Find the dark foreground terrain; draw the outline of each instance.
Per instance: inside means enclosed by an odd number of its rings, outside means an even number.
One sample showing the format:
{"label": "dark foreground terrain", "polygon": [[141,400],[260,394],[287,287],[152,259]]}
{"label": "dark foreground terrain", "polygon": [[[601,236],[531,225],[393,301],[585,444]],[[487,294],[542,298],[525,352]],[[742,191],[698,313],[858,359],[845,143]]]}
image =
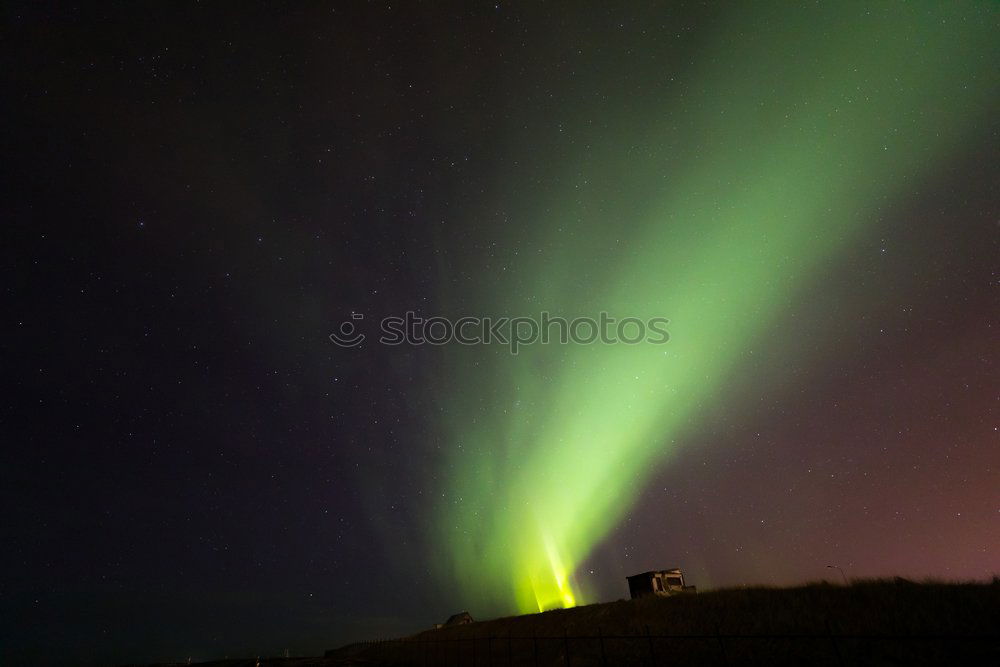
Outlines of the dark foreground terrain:
{"label": "dark foreground terrain", "polygon": [[[541,666],[789,664],[816,665],[1000,665],[1000,579],[988,584],[912,583],[904,580],[861,582],[845,587],[820,584],[794,588],[751,588],[606,603],[431,630],[393,641],[354,644],[329,651],[325,658],[261,659],[260,664],[293,667],[349,665],[537,665]],[[201,665],[236,667],[257,664],[255,660],[231,660]]]}

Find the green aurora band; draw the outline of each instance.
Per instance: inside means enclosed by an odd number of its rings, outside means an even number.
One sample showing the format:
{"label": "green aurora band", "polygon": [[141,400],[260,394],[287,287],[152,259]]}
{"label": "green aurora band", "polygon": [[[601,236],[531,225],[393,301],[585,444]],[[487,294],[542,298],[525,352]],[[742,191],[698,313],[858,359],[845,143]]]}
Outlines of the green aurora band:
{"label": "green aurora band", "polygon": [[[511,216],[532,222],[532,232],[509,242],[520,251],[477,270],[501,274],[444,299],[458,311],[537,317],[542,310],[569,318],[606,312],[615,317],[669,317],[670,342],[665,345],[529,345],[514,357],[502,345],[447,348],[441,412],[445,441],[434,536],[444,548],[443,580],[460,586],[472,609],[531,612],[588,601],[573,572],[636,500],[651,472],[668,460],[682,438],[725,385],[748,346],[782,345],[770,327],[838,253],[872,230],[881,210],[905,198],[968,140],[967,128],[989,116],[998,53],[995,4],[879,4],[875,10],[847,3],[827,3],[826,7],[763,9],[753,2],[744,15],[728,16],[681,75],[602,118],[586,119],[588,108],[572,109],[573,127],[591,128],[569,155],[559,155],[543,194],[512,197]],[[530,149],[527,139],[510,130],[510,162]]]}

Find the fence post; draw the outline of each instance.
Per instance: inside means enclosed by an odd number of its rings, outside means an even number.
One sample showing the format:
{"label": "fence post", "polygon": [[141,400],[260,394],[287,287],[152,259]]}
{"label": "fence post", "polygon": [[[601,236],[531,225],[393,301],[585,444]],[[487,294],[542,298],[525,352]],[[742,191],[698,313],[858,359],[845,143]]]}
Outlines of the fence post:
{"label": "fence post", "polygon": [[507,653],[507,659],[508,667],[511,667],[512,663],[512,644],[511,631],[509,628],[508,632]]}
{"label": "fence post", "polygon": [[721,629],[718,623],[716,623],[716,634],[717,640],[719,645],[723,660],[723,664],[728,665],[729,663],[728,657],[723,640]]}
{"label": "fence post", "polygon": [[492,667],[493,663],[493,648],[492,650],[493,637],[491,633],[488,637],[488,647],[487,666]]}
{"label": "fence post", "polygon": [[537,636],[533,629],[532,637],[533,645],[534,663],[535,667],[538,667],[539,661],[538,651]]}
{"label": "fence post", "polygon": [[564,648],[565,662],[567,667],[571,667],[571,661],[570,656],[568,636],[568,630],[564,628]]}
{"label": "fence post", "polygon": [[647,638],[649,650],[650,658],[650,665],[655,667],[655,655],[653,641],[650,631],[649,625],[645,625],[645,633]]}
{"label": "fence post", "polygon": [[603,634],[601,627],[599,625],[598,630],[602,662],[603,667],[607,667],[607,659]]}
{"label": "fence post", "polygon": [[844,666],[844,663],[836,639],[832,631],[832,627],[828,618],[826,621],[826,627],[835,656],[836,656],[838,665]]}

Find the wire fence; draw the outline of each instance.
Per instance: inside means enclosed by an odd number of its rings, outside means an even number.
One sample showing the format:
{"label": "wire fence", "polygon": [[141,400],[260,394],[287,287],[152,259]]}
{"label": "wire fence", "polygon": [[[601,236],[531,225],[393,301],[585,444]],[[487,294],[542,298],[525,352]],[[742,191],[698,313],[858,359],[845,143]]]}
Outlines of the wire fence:
{"label": "wire fence", "polygon": [[[675,635],[651,633],[648,627],[634,634],[598,633],[594,635],[516,636],[511,634],[453,637],[421,637],[367,641],[354,645],[367,663],[401,665],[453,665],[457,667],[498,667],[518,665],[579,667],[620,665],[743,664],[776,658],[809,661],[813,664],[847,665],[856,663],[860,655],[869,660],[875,657],[903,660],[917,655],[922,664],[937,655],[949,660],[961,656],[997,657],[1000,665],[1000,634],[980,635],[930,634],[914,635],[892,634],[834,634],[827,625],[826,633],[747,634],[721,633]],[[327,655],[334,658],[338,651],[331,651]]]}

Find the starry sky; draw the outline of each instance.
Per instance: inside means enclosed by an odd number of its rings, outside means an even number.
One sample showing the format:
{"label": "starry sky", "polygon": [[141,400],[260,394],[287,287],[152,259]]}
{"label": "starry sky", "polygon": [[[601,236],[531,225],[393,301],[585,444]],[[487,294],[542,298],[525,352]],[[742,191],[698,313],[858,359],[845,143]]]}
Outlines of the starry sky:
{"label": "starry sky", "polygon": [[[465,608],[478,618],[626,597],[625,575],[677,565],[700,588],[829,580],[833,563],[853,577],[988,579],[1000,563],[1000,435],[998,351],[998,5],[984,2],[708,4],[425,3],[107,4],[92,8],[12,2],[3,9],[4,153],[4,399],[0,407],[3,549],[0,658],[6,663],[94,664],[280,653],[315,654],[349,640],[414,632]],[[334,345],[328,336],[349,320],[371,335],[381,317],[428,316],[667,317],[671,339],[664,345],[529,345],[515,356],[503,345]]]}

